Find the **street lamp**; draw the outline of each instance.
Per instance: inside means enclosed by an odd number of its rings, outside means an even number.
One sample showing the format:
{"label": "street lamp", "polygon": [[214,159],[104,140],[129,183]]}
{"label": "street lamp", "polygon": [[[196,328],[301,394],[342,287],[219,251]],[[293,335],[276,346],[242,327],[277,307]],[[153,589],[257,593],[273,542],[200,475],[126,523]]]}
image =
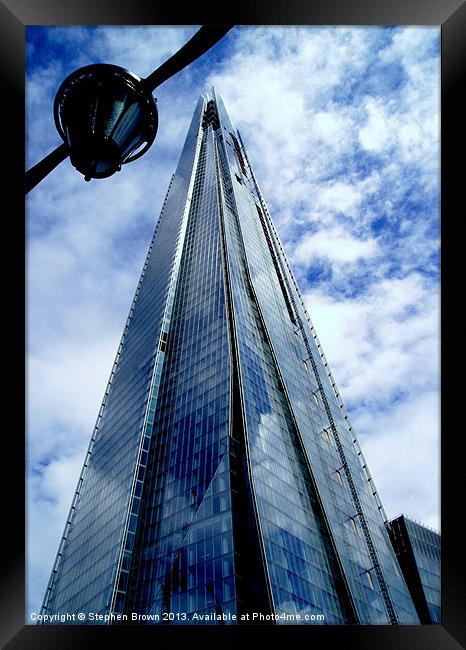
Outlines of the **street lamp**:
{"label": "street lamp", "polygon": [[78,69],[65,79],[57,92],[54,103],[54,118],[56,127],[63,143],[36,165],[26,172],[26,194],[69,155],[71,163],[87,180],[109,177],[120,170],[122,165],[140,158],[151,146],[156,136],[158,125],[158,114],[155,100],[152,95],[154,89],[202,55],[216,43],[231,29],[231,26],[204,26],[177,52],[145,79],[119,66],[108,64],[93,64]]}

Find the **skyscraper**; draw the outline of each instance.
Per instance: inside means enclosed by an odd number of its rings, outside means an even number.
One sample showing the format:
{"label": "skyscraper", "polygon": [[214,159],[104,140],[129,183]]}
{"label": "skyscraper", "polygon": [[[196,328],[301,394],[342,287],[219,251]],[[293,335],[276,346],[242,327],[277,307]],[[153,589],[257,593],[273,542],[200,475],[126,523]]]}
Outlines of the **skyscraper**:
{"label": "skyscraper", "polygon": [[441,594],[440,581],[440,535],[433,530],[414,521],[403,515],[399,515],[386,524],[394,549],[421,622],[426,624],[441,623],[440,598]]}
{"label": "skyscraper", "polygon": [[213,91],[199,98],[176,172],[172,177],[125,327],[46,592],[41,613],[88,612],[85,622],[236,623],[419,623],[416,612],[385,529],[386,518],[371,477],[252,170],[239,132],[235,130],[219,97]]}

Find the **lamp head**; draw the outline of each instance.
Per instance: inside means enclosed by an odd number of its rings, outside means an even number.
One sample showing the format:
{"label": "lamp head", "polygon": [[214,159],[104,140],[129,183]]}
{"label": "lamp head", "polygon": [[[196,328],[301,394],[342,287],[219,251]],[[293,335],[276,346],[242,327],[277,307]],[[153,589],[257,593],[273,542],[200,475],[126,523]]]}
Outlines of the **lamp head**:
{"label": "lamp head", "polygon": [[69,149],[71,163],[88,181],[92,178],[107,178],[121,169],[121,165],[133,161],[141,156],[148,150],[155,138],[158,126],[158,116],[155,99],[145,88],[143,80],[133,73],[121,67],[109,64],[94,64],[77,69],[63,81],[56,95],[54,105],[54,117],[57,130]]}

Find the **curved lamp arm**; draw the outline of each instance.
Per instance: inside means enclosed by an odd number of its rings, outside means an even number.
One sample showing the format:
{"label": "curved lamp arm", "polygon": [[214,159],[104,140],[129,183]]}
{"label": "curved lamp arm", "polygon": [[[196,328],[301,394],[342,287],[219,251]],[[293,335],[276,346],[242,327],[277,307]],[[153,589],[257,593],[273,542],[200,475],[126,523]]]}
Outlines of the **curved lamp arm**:
{"label": "curved lamp arm", "polygon": [[198,58],[206,52],[222,38],[234,25],[226,26],[202,26],[188,42],[176,53],[166,61],[143,81],[150,92],[172,76],[176,74]]}
{"label": "curved lamp arm", "polygon": [[68,146],[64,143],[63,143],[54,150],[43,159],[26,172],[25,179],[25,193],[28,193],[32,189],[69,155],[69,151]]}

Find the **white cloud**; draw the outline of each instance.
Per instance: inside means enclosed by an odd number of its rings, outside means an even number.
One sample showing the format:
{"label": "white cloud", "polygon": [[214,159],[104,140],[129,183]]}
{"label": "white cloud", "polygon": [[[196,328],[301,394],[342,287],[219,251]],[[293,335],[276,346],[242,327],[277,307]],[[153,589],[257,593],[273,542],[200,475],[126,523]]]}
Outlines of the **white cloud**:
{"label": "white cloud", "polygon": [[[30,444],[31,460],[36,462],[43,457],[72,448],[77,444],[82,447],[90,437],[111,368],[109,361],[115,354],[120,336],[115,331],[113,338],[108,330],[101,329],[91,337],[67,337],[66,345],[60,341],[42,350],[40,355],[31,355],[28,365],[28,374],[34,378],[28,396],[29,425],[31,434],[38,432],[42,435],[33,435]],[[93,373],[89,372],[89,367],[93,367]]]}
{"label": "white cloud", "polygon": [[424,391],[418,395],[414,394],[407,400],[387,411],[359,413],[353,420],[361,434],[360,439],[361,446],[388,517],[392,518],[401,513],[435,529],[440,530],[440,475],[439,400],[437,391]]}
{"label": "white cloud", "polygon": [[365,106],[367,113],[367,121],[359,132],[359,140],[364,149],[370,152],[379,153],[387,149],[389,145],[393,132],[389,128],[388,118],[383,105],[377,101],[369,100]]}
{"label": "white cloud", "polygon": [[29,610],[38,612],[42,601],[64,527],[83,462],[83,454],[81,450],[72,456],[64,453],[60,458],[41,468],[41,472],[29,477],[27,482],[29,495],[26,528],[27,535],[28,579],[28,594]]}
{"label": "white cloud", "polygon": [[337,227],[331,230],[321,230],[314,234],[310,235],[305,235],[299,242],[292,256],[292,261],[297,264],[301,264],[310,265],[317,260],[324,258],[336,263],[355,262],[362,258],[370,258],[377,254],[377,243],[373,238],[365,241],[359,240],[345,232],[342,228]]}
{"label": "white cloud", "polygon": [[353,126],[353,122],[352,118],[335,110],[323,111],[317,112],[312,123],[312,128],[315,134],[322,142],[331,147],[334,152],[339,155],[351,150],[353,143],[352,132]]}
{"label": "white cloud", "polygon": [[354,210],[362,200],[362,196],[358,189],[347,183],[339,182],[335,182],[328,185],[324,185],[317,197],[316,203],[317,207],[325,208],[329,211],[346,213],[347,214],[354,214]]}
{"label": "white cloud", "polygon": [[365,408],[380,404],[387,405],[402,393],[407,396],[417,391],[438,389],[439,339],[439,299],[436,285],[423,280],[419,275],[413,274],[403,279],[388,279],[372,286],[366,295],[351,299],[333,299],[317,290],[308,292],[305,298],[313,322],[343,395],[347,401]]}

